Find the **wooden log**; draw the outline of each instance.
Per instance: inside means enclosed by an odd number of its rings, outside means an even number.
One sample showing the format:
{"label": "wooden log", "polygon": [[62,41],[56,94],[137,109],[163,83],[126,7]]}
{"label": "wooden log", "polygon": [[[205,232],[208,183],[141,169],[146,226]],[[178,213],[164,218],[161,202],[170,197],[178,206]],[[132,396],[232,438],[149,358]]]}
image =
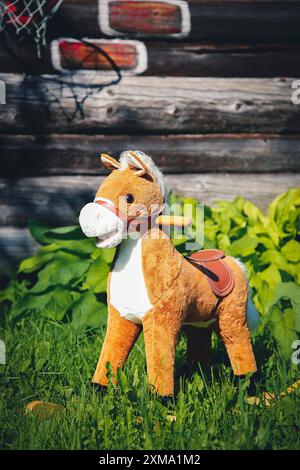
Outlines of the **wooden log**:
{"label": "wooden log", "polygon": [[252,202],[265,211],[275,197],[291,188],[295,188],[300,186],[300,174],[228,174],[179,175],[167,175],[166,180],[168,187],[174,191],[186,197],[191,197],[213,207],[218,199],[232,200],[236,197],[241,195]]}
{"label": "wooden log", "polygon": [[[179,43],[156,42],[145,42],[148,58],[148,66],[144,73],[146,75],[209,77],[251,77],[256,78],[285,76],[300,77],[300,47],[296,44],[291,45],[277,44],[272,45],[258,44],[221,44]],[[20,53],[27,70],[32,74],[56,73],[51,61],[50,48],[45,49],[43,59],[39,60],[36,53],[36,46],[33,42],[28,43],[23,41],[20,45]],[[3,48],[0,42],[0,73],[24,73],[22,62],[14,61]],[[102,59],[97,66],[106,66]]]}
{"label": "wooden log", "polygon": [[[71,87],[54,82],[52,77],[29,77],[25,83],[22,75],[0,74],[0,78],[6,82],[7,90],[7,104],[0,109],[0,133],[48,133],[52,132],[69,133],[104,133],[133,134],[149,132],[153,134],[174,133],[240,133],[271,132],[298,133],[300,124],[300,106],[294,105],[291,100],[293,79],[238,79],[170,77],[126,77],[118,85],[107,87],[99,91],[95,89],[87,96],[86,87],[94,77],[87,74],[83,77],[81,72],[79,76],[73,76],[73,81],[79,85]],[[78,110],[74,96],[75,92],[78,101],[84,100],[83,115]]]}
{"label": "wooden log", "polygon": [[230,135],[203,135],[129,136],[81,135],[52,134],[48,135],[0,135],[0,146],[1,150],[0,171],[2,176],[65,175],[100,175],[108,173],[101,164],[99,157],[101,152],[107,153],[117,157],[125,149],[139,149],[152,156],[156,164],[166,173],[241,172],[255,173],[266,172],[300,172],[300,136],[283,136],[270,134]]}
{"label": "wooden log", "polygon": [[[224,4],[226,5],[234,3],[239,5],[248,4],[251,2],[253,4],[269,4],[267,5],[278,4],[279,0],[186,0],[189,5],[193,5],[210,4]],[[289,4],[290,3],[298,4],[300,0],[289,0]],[[73,1],[80,1],[78,0],[70,0]]]}
{"label": "wooden log", "polygon": [[255,78],[289,76],[297,78],[300,74],[300,63],[299,59],[300,49],[295,45],[252,45],[248,44],[236,45],[228,45],[181,43],[176,45],[165,43],[153,43],[147,44],[148,58],[148,67],[145,75],[152,75],[187,76],[200,77],[251,77]]}
{"label": "wooden log", "polygon": [[[244,41],[255,42],[263,41],[268,42],[291,42],[299,40],[300,34],[299,22],[300,18],[300,6],[298,1],[263,1],[255,2],[251,0],[243,1],[212,2],[207,0],[189,2],[191,17],[191,32],[188,36],[188,40],[216,40],[222,42]],[[61,36],[88,37],[102,37],[98,22],[98,6],[96,0],[64,0],[56,15],[49,23],[48,33],[49,37],[56,38]]]}
{"label": "wooden log", "polygon": [[0,274],[8,274],[17,264],[20,260],[28,256],[30,256],[37,250],[39,246],[37,242],[33,239],[28,229],[26,228],[21,229],[16,227],[0,227],[0,248],[1,252],[0,263]]}
{"label": "wooden log", "polygon": [[[0,187],[1,191],[0,202],[1,209],[0,216],[0,225],[26,226],[29,219],[36,219],[51,224],[63,225],[76,223],[79,212],[83,205],[92,200],[104,177],[82,176],[53,176],[51,177],[34,177],[11,179],[0,179]],[[186,174],[184,175],[165,175],[167,187],[185,196],[192,197],[209,205],[213,205],[217,199],[223,199],[232,200],[235,196],[242,195],[265,210],[269,203],[279,194],[291,188],[300,186],[300,174]]]}

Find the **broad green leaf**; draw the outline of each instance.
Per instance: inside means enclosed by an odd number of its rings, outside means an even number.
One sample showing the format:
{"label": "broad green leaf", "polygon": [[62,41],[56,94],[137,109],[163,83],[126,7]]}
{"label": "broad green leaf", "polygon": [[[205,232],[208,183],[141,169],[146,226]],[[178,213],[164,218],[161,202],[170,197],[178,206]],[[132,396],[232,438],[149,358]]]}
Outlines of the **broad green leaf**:
{"label": "broad green leaf", "polygon": [[111,264],[114,258],[116,252],[116,248],[107,248],[102,250],[102,257],[104,261],[108,264]]}
{"label": "broad green leaf", "polygon": [[292,348],[292,343],[299,338],[295,330],[295,312],[291,309],[286,309],[285,311],[281,311],[278,306],[274,306],[271,310],[269,318],[269,322],[268,326],[271,332],[278,344],[283,354],[286,359],[290,359],[293,351]]}
{"label": "broad green leaf", "polygon": [[295,238],[297,233],[297,218],[299,221],[300,214],[299,210],[300,202],[300,188],[295,188],[289,190],[285,193],[277,197],[271,204],[268,211],[270,219],[272,219],[276,224],[280,233],[281,239],[288,235]]}
{"label": "broad green leaf", "polygon": [[282,247],[281,251],[282,253],[288,261],[295,262],[299,262],[300,260],[300,243],[295,240],[290,240]]}
{"label": "broad green leaf", "polygon": [[201,248],[206,249],[213,249],[217,248],[217,244],[215,240],[214,239],[212,240],[205,236],[204,239],[204,246]]}
{"label": "broad green leaf", "polygon": [[54,253],[52,252],[45,253],[41,252],[38,252],[37,254],[31,257],[25,259],[20,263],[18,271],[21,272],[26,273],[30,273],[36,271],[49,261],[54,257]]}
{"label": "broad green leaf", "polygon": [[95,293],[105,292],[107,287],[107,280],[110,269],[107,263],[106,263],[101,259],[103,258],[99,258],[93,262],[88,271],[86,277],[85,282],[83,287],[90,290]]}
{"label": "broad green leaf", "polygon": [[258,207],[256,207],[253,203],[249,201],[245,201],[243,208],[243,211],[247,218],[251,220],[251,222],[264,221],[266,220],[266,218]]}
{"label": "broad green leaf", "polygon": [[73,309],[73,315],[72,326],[79,330],[87,329],[88,327],[93,328],[97,328],[102,325],[106,324],[107,318],[107,308],[105,304],[98,302],[94,294],[90,292],[83,292],[78,301],[74,304]]}
{"label": "broad green leaf", "polygon": [[238,240],[234,241],[231,245],[229,249],[231,255],[233,256],[242,257],[246,257],[254,253],[259,241],[258,238],[251,237],[247,235],[245,235],[245,236]]}
{"label": "broad green leaf", "polygon": [[0,303],[8,301],[14,304],[24,297],[27,294],[28,290],[28,284],[25,280],[19,281],[15,280],[17,279],[12,279],[9,283],[6,288],[1,291],[0,292]]}
{"label": "broad green leaf", "polygon": [[56,320],[61,320],[64,316],[67,310],[71,308],[74,301],[72,296],[69,290],[59,286],[54,289],[44,294],[27,294],[18,302],[14,305],[11,311],[11,318],[14,319],[18,317],[20,319],[34,311],[40,313],[41,316],[52,318]]}
{"label": "broad green leaf", "polygon": [[266,248],[270,250],[275,250],[275,245],[271,239],[265,236],[260,236],[259,234],[258,238],[259,244],[261,244]]}
{"label": "broad green leaf", "polygon": [[46,235],[51,229],[50,227],[44,224],[38,222],[34,220],[30,220],[28,224],[28,228],[31,234],[35,240],[42,244],[46,244],[51,242],[51,240]]}
{"label": "broad green leaf", "polygon": [[276,286],[275,295],[273,300],[273,304],[274,304],[281,298],[287,298],[291,300],[295,307],[300,307],[300,286],[299,286],[294,283],[291,282],[287,283],[281,283],[277,285]]}
{"label": "broad green leaf", "polygon": [[182,244],[184,249],[184,246],[188,239],[187,238],[183,238],[181,237],[179,238],[172,238],[173,245],[178,249]]}
{"label": "broad green leaf", "polygon": [[53,292],[49,292],[42,295],[37,295],[28,293],[24,297],[14,304],[11,310],[10,316],[13,320],[18,317],[20,319],[27,315],[32,311],[42,311],[45,307],[51,298]]}
{"label": "broad green leaf", "polygon": [[62,227],[51,229],[46,233],[47,237],[51,240],[60,248],[78,253],[89,254],[93,252],[95,248],[95,238],[87,238],[83,233],[79,225],[75,225],[73,226]]}
{"label": "broad green leaf", "polygon": [[58,286],[55,290],[51,292],[52,294],[48,302],[45,306],[42,311],[42,315],[46,317],[51,318],[58,321],[63,319],[68,310],[70,310],[74,302],[73,296],[69,289]]}
{"label": "broad green leaf", "polygon": [[285,271],[293,275],[295,271],[294,270],[294,265],[289,264],[284,257],[279,251],[273,249],[271,250],[267,250],[263,253],[261,254],[260,259],[260,263],[261,265],[268,264],[275,266],[279,269],[283,271]]}
{"label": "broad green leaf", "polygon": [[206,238],[210,240],[214,240],[216,236],[218,229],[218,227],[216,223],[215,223],[211,220],[205,220],[204,226],[205,236]]}
{"label": "broad green leaf", "polygon": [[81,259],[71,262],[60,267],[60,268],[56,273],[52,273],[50,277],[50,282],[54,284],[55,283],[63,285],[67,285],[71,280],[81,278],[83,274],[87,271],[91,263],[91,260],[79,260]]}
{"label": "broad green leaf", "polygon": [[74,236],[74,232],[76,232],[81,229],[80,228],[78,225],[72,225],[74,226],[69,226],[54,228],[48,231],[49,235],[54,234],[56,234],[63,235],[72,233]]}
{"label": "broad green leaf", "polygon": [[272,265],[269,266],[269,267],[262,271],[257,273],[257,276],[262,280],[266,282],[269,286],[273,288],[275,285],[280,283],[281,282],[281,278],[280,273],[276,266]]}
{"label": "broad green leaf", "polygon": [[72,281],[80,279],[90,266],[92,260],[83,260],[74,255],[67,253],[62,253],[60,252],[58,256],[45,266],[38,274],[38,280],[34,287],[30,291],[34,293],[41,292],[47,289],[51,286],[60,285],[66,285]]}
{"label": "broad green leaf", "polygon": [[97,248],[94,247],[94,249],[92,253],[91,252],[91,257],[94,261],[95,260],[99,258],[102,258],[107,264],[111,265],[114,259],[116,251],[116,248],[109,248],[105,249]]}
{"label": "broad green leaf", "polygon": [[267,221],[269,222],[263,224],[259,222],[258,222],[254,225],[250,227],[248,233],[252,235],[253,236],[258,236],[261,244],[262,242],[263,244],[263,240],[270,240],[273,246],[278,246],[280,239],[280,234],[278,228],[274,222],[270,221]]}
{"label": "broad green leaf", "polygon": [[95,247],[95,240],[90,238],[87,238],[83,240],[79,240],[59,239],[61,240],[55,239],[55,244],[61,249],[78,254],[90,254],[94,251]]}
{"label": "broad green leaf", "polygon": [[249,264],[250,263],[245,264],[247,265],[248,271],[250,271],[250,283],[251,287],[256,289],[257,292],[260,288],[262,283],[262,279],[260,278],[256,272],[252,272],[251,267]]}
{"label": "broad green leaf", "polygon": [[294,283],[291,282],[287,283],[281,283],[275,286],[274,295],[272,299],[270,304],[270,308],[271,308],[278,303],[280,299],[287,299],[291,302],[293,309],[295,313],[295,324],[294,326],[297,331],[300,331],[300,286]]}
{"label": "broad green leaf", "polygon": [[[249,235],[249,228],[247,228],[247,226],[246,222],[243,222],[245,223],[232,227],[228,233],[229,238],[233,241],[232,242],[236,240],[241,238],[248,233]],[[254,236],[256,236],[255,233]]]}
{"label": "broad green leaf", "polygon": [[274,287],[264,280],[263,280],[261,284],[260,288],[258,292],[258,299],[260,303],[261,307],[261,312],[263,315],[267,314],[268,310],[268,306],[269,306],[272,300],[274,293]]}
{"label": "broad green leaf", "polygon": [[228,236],[225,234],[219,234],[217,237],[217,241],[219,249],[223,250],[225,252],[228,250],[231,244],[230,245],[230,240]]}

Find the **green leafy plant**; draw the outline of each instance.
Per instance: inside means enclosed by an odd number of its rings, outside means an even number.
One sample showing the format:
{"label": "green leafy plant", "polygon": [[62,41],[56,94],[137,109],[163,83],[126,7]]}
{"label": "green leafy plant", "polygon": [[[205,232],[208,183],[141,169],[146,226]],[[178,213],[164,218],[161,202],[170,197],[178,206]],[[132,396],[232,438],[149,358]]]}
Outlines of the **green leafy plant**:
{"label": "green leafy plant", "polygon": [[[287,356],[290,352],[291,343],[298,337],[300,330],[300,244],[299,240],[300,224],[300,189],[292,189],[274,200],[265,215],[252,203],[239,196],[233,201],[219,201],[215,208],[204,207],[204,248],[218,248],[244,262],[249,272],[249,280],[253,293],[253,300],[262,318],[261,329],[268,328],[278,343],[283,353]],[[32,235],[42,246],[34,256],[23,260],[20,264],[16,275],[0,295],[0,301],[10,320],[16,322],[29,315],[36,315],[57,321],[66,322],[77,330],[81,330],[98,327],[106,322],[106,282],[115,251],[111,249],[102,250],[95,247],[95,239],[88,239],[83,235],[79,226],[52,228],[32,222],[28,225]],[[176,204],[179,212],[185,212],[184,203],[190,203],[194,231],[203,229],[199,224],[196,214],[199,209],[195,200],[182,198],[170,193],[170,204]],[[174,242],[180,252],[185,253],[185,238],[175,239]]]}
{"label": "green leafy plant", "polygon": [[114,250],[101,250],[96,248],[94,240],[88,239],[83,235],[79,226],[62,227],[53,229],[31,222],[29,228],[32,235],[42,246],[34,256],[24,259],[20,264],[16,276],[2,293],[0,299],[2,303],[9,303],[10,307],[9,318],[15,322],[29,315],[34,314],[60,321],[69,319],[71,325],[77,329],[84,329],[97,327],[106,322],[106,281],[114,254]]}

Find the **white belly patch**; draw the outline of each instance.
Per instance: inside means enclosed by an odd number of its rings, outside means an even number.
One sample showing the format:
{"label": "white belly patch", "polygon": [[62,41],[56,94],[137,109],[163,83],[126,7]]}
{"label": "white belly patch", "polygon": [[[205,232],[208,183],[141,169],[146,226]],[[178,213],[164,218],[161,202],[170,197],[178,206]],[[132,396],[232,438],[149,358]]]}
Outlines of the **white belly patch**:
{"label": "white belly patch", "polygon": [[142,241],[140,237],[136,240],[128,238],[122,241],[114,267],[110,279],[110,303],[117,309],[121,316],[135,323],[141,323],[144,316],[152,307],[146,288],[142,266]]}

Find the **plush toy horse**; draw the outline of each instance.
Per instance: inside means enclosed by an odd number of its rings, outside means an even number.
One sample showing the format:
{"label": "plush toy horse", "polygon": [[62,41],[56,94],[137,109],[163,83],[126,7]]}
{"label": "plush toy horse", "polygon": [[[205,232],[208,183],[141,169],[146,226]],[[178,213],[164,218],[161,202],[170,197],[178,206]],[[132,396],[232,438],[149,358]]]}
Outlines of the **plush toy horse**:
{"label": "plush toy horse", "polygon": [[109,362],[113,373],[123,367],[134,344],[140,333],[144,332],[148,376],[150,384],[160,396],[171,396],[174,392],[174,365],[176,344],[180,331],[184,326],[187,337],[187,362],[199,363],[205,368],[209,363],[212,330],[218,332],[226,347],[234,374],[241,375],[257,371],[247,321],[248,286],[245,274],[239,262],[217,250],[203,250],[187,258],[177,252],[163,226],[163,210],[165,202],[165,188],[162,175],[150,157],[139,151],[127,151],[122,153],[120,162],[107,155],[101,155],[102,162],[111,172],[102,183],[93,202],[83,207],[80,214],[80,226],[87,237],[96,237],[96,245],[101,248],[118,246],[113,266],[108,279],[108,325],[105,339],[93,379],[94,383],[103,386],[108,385],[107,366]]}

